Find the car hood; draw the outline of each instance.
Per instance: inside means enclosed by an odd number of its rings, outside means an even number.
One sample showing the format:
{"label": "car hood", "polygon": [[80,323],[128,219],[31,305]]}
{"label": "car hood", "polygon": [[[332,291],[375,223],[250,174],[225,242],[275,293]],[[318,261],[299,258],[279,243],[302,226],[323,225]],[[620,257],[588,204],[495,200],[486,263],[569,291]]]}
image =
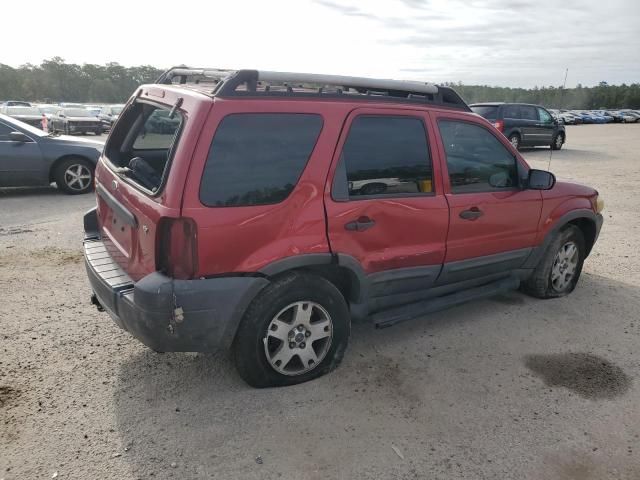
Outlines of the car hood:
{"label": "car hood", "polygon": [[592,187],[582,184],[576,182],[569,179],[557,179],[556,186],[554,186],[554,190],[560,186],[561,191],[568,194],[580,196],[591,196],[597,194],[597,190]]}
{"label": "car hood", "polygon": [[40,115],[11,115],[11,117],[16,119],[19,120],[37,120],[42,118],[42,116]]}
{"label": "car hood", "polygon": [[90,139],[80,138],[64,135],[52,137],[47,137],[47,139],[61,145],[63,144],[68,145],[76,145],[88,147],[94,147],[100,151],[102,151],[104,144]]}

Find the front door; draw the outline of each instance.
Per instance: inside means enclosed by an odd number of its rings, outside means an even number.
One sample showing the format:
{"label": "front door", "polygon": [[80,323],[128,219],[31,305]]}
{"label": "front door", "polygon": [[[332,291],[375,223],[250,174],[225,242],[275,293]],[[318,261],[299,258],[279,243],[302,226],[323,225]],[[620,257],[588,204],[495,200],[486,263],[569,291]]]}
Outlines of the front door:
{"label": "front door", "polygon": [[542,204],[540,191],[522,189],[521,184],[528,168],[495,130],[452,113],[435,115],[441,141],[440,146],[443,158],[446,197],[451,211],[445,263],[438,283],[444,284],[508,272],[521,266],[531,251],[535,241]]}
{"label": "front door", "polygon": [[539,133],[540,145],[552,145],[553,139],[555,128],[555,124],[554,120],[552,116],[547,110],[543,108],[537,107],[539,122],[537,126]]}
{"label": "front door", "polygon": [[346,121],[333,161],[325,196],[329,240],[332,252],[355,259],[371,280],[373,296],[380,296],[414,290],[426,289],[437,279],[445,256],[445,247],[449,212],[442,188],[442,183],[431,147],[435,141],[435,134],[427,128],[428,118],[425,112],[404,109],[361,108],[351,112]]}
{"label": "front door", "polygon": [[45,176],[43,164],[42,154],[38,145],[35,141],[19,142],[11,139],[10,133],[16,130],[9,125],[0,122],[0,186],[4,187],[17,186],[42,185]]}

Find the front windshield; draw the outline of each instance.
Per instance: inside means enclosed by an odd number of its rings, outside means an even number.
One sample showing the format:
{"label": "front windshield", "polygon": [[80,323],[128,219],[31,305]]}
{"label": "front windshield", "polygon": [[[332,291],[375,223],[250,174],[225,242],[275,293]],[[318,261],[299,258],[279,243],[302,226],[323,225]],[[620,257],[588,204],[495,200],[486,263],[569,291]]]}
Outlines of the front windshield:
{"label": "front windshield", "polygon": [[65,109],[64,112],[65,115],[71,117],[89,117],[94,116],[91,112],[85,109]]}
{"label": "front windshield", "polygon": [[37,116],[41,115],[40,111],[36,108],[28,107],[8,107],[6,112],[10,115],[33,115]]}

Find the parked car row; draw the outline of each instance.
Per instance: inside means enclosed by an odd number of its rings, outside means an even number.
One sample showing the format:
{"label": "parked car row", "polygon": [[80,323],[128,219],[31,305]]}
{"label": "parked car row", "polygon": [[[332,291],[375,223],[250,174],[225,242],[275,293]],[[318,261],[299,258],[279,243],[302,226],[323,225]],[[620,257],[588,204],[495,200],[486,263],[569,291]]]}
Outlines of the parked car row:
{"label": "parked car row", "polygon": [[581,124],[619,123],[635,123],[640,122],[640,110],[625,109],[619,110],[579,110],[551,109],[550,112],[560,121],[566,124],[574,125]]}
{"label": "parked car row", "polygon": [[23,101],[9,100],[0,103],[0,113],[11,117],[41,129],[53,132],[63,132],[67,134],[80,134],[93,133],[98,135],[110,130],[125,105],[89,105],[65,102],[57,104],[37,104]]}

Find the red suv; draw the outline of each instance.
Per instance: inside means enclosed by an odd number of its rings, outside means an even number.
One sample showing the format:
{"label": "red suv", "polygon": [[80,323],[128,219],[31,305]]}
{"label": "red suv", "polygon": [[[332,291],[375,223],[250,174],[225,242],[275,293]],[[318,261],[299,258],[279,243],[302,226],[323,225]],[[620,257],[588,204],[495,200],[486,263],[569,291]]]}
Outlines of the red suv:
{"label": "red suv", "polygon": [[141,86],[128,102],[111,133],[96,169],[97,208],[85,214],[85,258],[96,307],[106,310],[120,326],[155,351],[208,351],[231,346],[239,374],[251,385],[259,387],[296,384],[319,376],[338,366],[349,340],[351,319],[364,319],[381,328],[459,303],[518,288],[542,299],[570,294],[601,228],[603,203],[595,189],[570,183],[556,183],[552,173],[531,169],[504,136],[470,109],[452,89],[423,83],[248,70],[232,71],[177,68],[167,71],[156,84]]}

